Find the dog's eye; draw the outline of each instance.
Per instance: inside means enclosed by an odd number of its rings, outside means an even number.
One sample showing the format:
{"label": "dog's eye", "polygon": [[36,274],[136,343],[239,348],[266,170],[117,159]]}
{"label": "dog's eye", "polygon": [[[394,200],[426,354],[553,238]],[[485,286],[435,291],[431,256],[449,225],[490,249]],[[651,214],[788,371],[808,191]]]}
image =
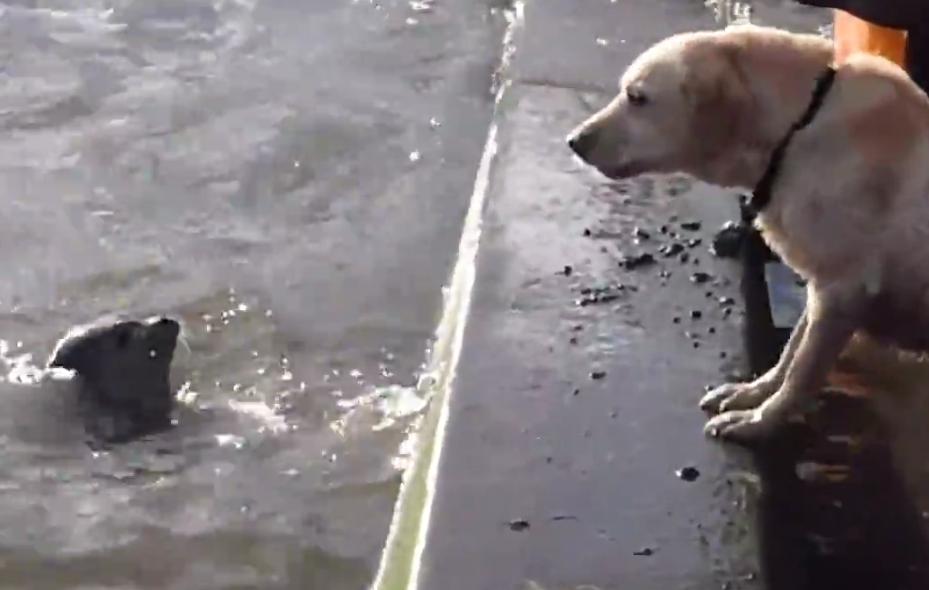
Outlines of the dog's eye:
{"label": "dog's eye", "polygon": [[631,105],[636,106],[642,106],[648,103],[648,98],[645,94],[640,88],[631,87],[626,90],[627,99]]}

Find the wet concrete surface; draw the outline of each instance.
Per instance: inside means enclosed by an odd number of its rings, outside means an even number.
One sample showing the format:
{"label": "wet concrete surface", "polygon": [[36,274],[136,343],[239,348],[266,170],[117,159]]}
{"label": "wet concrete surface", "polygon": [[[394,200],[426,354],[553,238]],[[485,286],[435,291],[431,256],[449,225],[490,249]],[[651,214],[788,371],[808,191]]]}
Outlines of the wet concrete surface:
{"label": "wet concrete surface", "polygon": [[[560,2],[540,0],[526,6],[525,25],[517,39],[511,86],[500,105],[499,149],[492,173],[473,304],[453,393],[418,587],[426,590],[825,589],[926,589],[929,463],[924,454],[929,407],[924,391],[929,366],[863,343],[854,346],[803,423],[790,426],[772,445],[752,452],[706,440],[701,432],[705,417],[696,407],[706,385],[748,375],[748,334],[740,262],[715,258],[708,251],[715,229],[738,215],[736,194],[677,177],[655,177],[626,182],[608,182],[572,159],[561,137],[606,99],[624,65],[651,42],[671,33],[745,19],[807,31],[828,30],[824,13],[794,8],[789,2],[747,3],[654,2]],[[650,264],[623,264],[645,253],[652,255]],[[777,340],[759,344],[776,354]],[[684,229],[688,221],[700,221],[700,229]]]}
{"label": "wet concrete surface", "polygon": [[69,328],[113,312],[141,318],[158,312],[182,319],[186,345],[178,348],[173,379],[181,401],[174,430],[142,442],[95,453],[79,442],[47,448],[3,431],[0,443],[0,588],[306,588],[358,590],[369,584],[387,532],[410,429],[425,402],[413,387],[433,334],[493,106],[492,78],[499,59],[504,20],[495,1],[53,0],[0,2],[0,174],[4,203],[0,221],[0,355],[5,371],[0,409],[10,421],[52,431],[61,426],[41,404],[11,404],[19,389],[43,386],[34,379],[56,340]]}
{"label": "wet concrete surface", "polygon": [[[559,158],[562,138],[549,131],[559,123],[576,119],[585,110],[574,90],[527,87],[510,90],[514,108],[507,118],[479,262],[478,286],[455,391],[422,583],[422,588],[523,588],[532,581],[544,588],[573,588],[588,584],[600,588],[657,587],[708,588],[758,571],[749,525],[732,503],[748,492],[747,466],[702,438],[703,415],[695,408],[704,386],[737,369],[742,342],[738,315],[719,303],[720,297],[738,297],[738,271],[714,260],[707,250],[711,230],[733,214],[735,201],[683,178],[608,184],[567,157]],[[630,271],[619,265],[624,254],[653,251],[657,263]],[[702,243],[670,258],[657,253],[664,244],[702,237]],[[611,302],[584,304],[586,290],[606,287],[620,296]],[[674,472],[692,465],[702,473],[693,484],[680,480]],[[679,222],[696,217],[708,230],[688,233]],[[648,228],[653,237],[636,244],[633,232],[636,226]],[[690,276],[702,270],[714,279],[697,287]],[[520,532],[509,524],[524,520],[529,526]]]}

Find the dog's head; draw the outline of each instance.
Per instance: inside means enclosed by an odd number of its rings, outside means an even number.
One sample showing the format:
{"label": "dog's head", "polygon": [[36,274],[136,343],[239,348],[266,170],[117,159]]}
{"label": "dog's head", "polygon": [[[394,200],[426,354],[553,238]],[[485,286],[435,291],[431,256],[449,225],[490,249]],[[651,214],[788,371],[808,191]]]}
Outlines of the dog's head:
{"label": "dog's head", "polygon": [[102,322],[94,325],[73,330],[56,347],[47,366],[73,370],[81,378],[80,393],[89,429],[104,439],[117,440],[129,438],[162,428],[169,424],[173,403],[173,396],[170,386],[170,367],[180,331],[179,323],[169,318],[157,318],[145,322],[131,321]]}
{"label": "dog's head", "polygon": [[685,172],[714,182],[713,173],[732,146],[749,95],[736,61],[735,48],[714,31],[676,35],[654,45],[638,57],[622,76],[619,94],[605,107],[576,128],[568,137],[569,146],[581,158],[610,178],[626,178],[646,173]]}

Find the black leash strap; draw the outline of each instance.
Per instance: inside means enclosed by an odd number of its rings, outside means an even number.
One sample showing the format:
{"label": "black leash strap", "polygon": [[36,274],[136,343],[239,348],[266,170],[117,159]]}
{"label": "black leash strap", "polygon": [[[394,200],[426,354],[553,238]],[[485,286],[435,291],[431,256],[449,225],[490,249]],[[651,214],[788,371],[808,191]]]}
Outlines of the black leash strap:
{"label": "black leash strap", "polygon": [[802,117],[796,122],[792,126],[773,151],[766,170],[753,191],[749,204],[750,209],[756,214],[761,212],[771,201],[774,183],[779,175],[787,149],[795,134],[809,125],[821,108],[826,97],[834,82],[836,71],[835,67],[830,67],[818,78],[810,103]]}

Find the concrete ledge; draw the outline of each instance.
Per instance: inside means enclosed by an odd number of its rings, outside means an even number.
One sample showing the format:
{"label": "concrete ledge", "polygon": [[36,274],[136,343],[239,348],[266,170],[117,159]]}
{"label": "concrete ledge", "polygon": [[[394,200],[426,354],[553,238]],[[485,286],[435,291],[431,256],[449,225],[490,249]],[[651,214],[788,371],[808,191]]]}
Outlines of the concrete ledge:
{"label": "concrete ledge", "polygon": [[[454,394],[420,588],[450,590],[525,588],[531,581],[543,588],[572,588],[589,583],[599,588],[708,587],[756,571],[743,514],[732,510],[732,503],[746,493],[739,483],[724,484],[732,463],[702,437],[703,415],[695,408],[704,386],[739,366],[729,354],[741,349],[740,315],[720,299],[738,297],[739,264],[715,260],[708,252],[711,231],[737,213],[735,197],[682,178],[609,183],[570,159],[556,130],[583,116],[585,104],[575,90],[517,86],[508,93],[479,260],[477,286]],[[622,257],[648,251],[658,263],[635,271],[620,268]],[[711,557],[719,545],[739,546],[734,563],[714,563]],[[695,465],[704,475],[693,484],[679,480],[674,471]],[[671,243],[681,243],[686,252],[666,258],[658,250]],[[650,238],[635,245],[634,227],[648,231]],[[683,221],[699,221],[706,230],[683,230]],[[595,297],[600,288],[609,302],[584,304]]]}

